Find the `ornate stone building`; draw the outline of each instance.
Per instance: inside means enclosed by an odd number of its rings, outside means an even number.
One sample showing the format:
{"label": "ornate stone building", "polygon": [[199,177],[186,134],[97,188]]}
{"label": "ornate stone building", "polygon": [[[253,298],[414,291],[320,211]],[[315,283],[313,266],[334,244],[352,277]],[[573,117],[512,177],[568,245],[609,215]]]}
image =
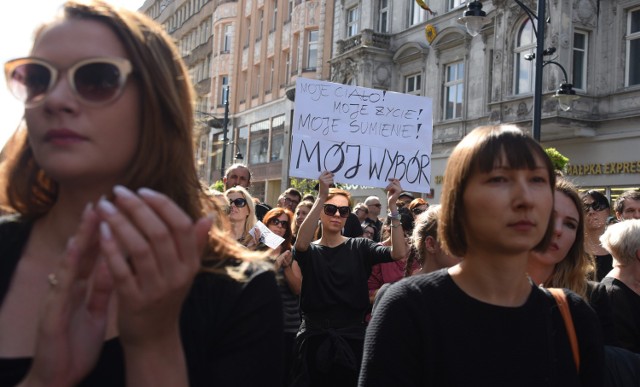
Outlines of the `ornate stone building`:
{"label": "ornate stone building", "polygon": [[[279,194],[288,186],[288,153],[295,83],[296,78],[329,79],[333,20],[333,1],[269,0],[147,0],[140,10],[162,23],[180,45],[185,60],[189,66],[198,93],[197,110],[202,123],[198,143],[198,161],[202,179],[209,183],[220,179],[222,170],[236,160],[248,165],[253,173],[251,192],[273,206]],[[223,160],[225,97],[228,88],[228,102],[227,149]],[[208,65],[200,72],[198,65],[202,61]]]}
{"label": "ornate stone building", "polygon": [[[480,124],[512,123],[530,132],[533,113],[534,62],[525,57],[535,51],[536,42],[531,23],[522,8],[512,0],[488,0],[481,3],[491,21],[474,38],[457,22],[468,3],[463,0],[427,0],[429,11],[421,9],[415,1],[393,2],[389,0],[340,0],[335,3],[333,56],[331,62],[331,81],[428,96],[433,100],[433,145],[431,186],[438,201],[444,167],[451,150],[464,135]],[[574,102],[571,111],[562,111],[552,96],[564,78],[561,68],[554,65],[544,66],[541,141],[545,147],[554,147],[571,159],[567,173],[579,186],[601,189],[614,198],[621,190],[640,186],[640,16],[640,0],[548,0],[545,48],[554,47],[557,51],[544,59],[560,63],[568,73],[568,77],[580,99]],[[532,10],[536,10],[537,1],[523,0]],[[429,42],[425,32],[429,28]]]}

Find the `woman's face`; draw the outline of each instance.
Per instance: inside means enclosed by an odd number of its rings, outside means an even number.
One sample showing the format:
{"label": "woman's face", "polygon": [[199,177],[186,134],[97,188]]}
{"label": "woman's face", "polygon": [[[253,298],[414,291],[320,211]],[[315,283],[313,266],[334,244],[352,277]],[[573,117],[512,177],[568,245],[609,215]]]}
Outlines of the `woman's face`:
{"label": "woman's face", "polygon": [[[273,219],[269,222],[268,227],[270,231],[283,238],[286,232],[286,228],[289,227],[289,221],[290,221],[287,215],[283,213],[279,217],[275,218],[278,219],[278,222],[273,222]],[[286,226],[282,224],[282,222],[286,222]],[[277,225],[274,223],[278,223]]]}
{"label": "woman's face", "polygon": [[519,254],[527,252],[536,246],[544,237],[553,208],[553,193],[550,186],[548,171],[542,160],[536,157],[536,166],[533,170],[525,169],[511,169],[504,160],[498,160],[494,169],[487,173],[476,172],[470,176],[463,195],[465,235],[469,254]]}
{"label": "woman's face", "polygon": [[249,215],[249,209],[247,204],[241,207],[239,207],[232,202],[237,199],[242,199],[246,200],[243,195],[239,192],[230,192],[226,194],[229,204],[229,219],[232,223],[241,222],[245,221]]}
{"label": "woman's face", "polygon": [[571,199],[562,192],[555,191],[554,196],[555,200],[554,205],[554,232],[552,241],[549,247],[544,253],[534,252],[531,253],[531,258],[536,260],[543,264],[553,266],[565,259],[576,239],[579,220],[579,211]]}
{"label": "woman's face", "polygon": [[39,105],[25,110],[25,117],[28,128],[28,140],[38,164],[52,178],[62,184],[66,182],[85,182],[101,183],[111,186],[122,178],[130,164],[137,149],[141,123],[141,108],[140,93],[137,83],[129,76],[119,97],[113,101],[100,106],[89,106],[79,99],[69,86],[67,69],[82,60],[99,57],[116,58],[128,58],[125,48],[110,28],[100,22],[85,20],[68,20],[48,26],[35,42],[31,55],[47,61],[60,72],[55,84]]}
{"label": "woman's face", "polygon": [[298,206],[296,210],[296,224],[299,228],[300,227],[302,223],[307,216],[310,210],[308,207],[304,206]]}
{"label": "woman's face", "polygon": [[589,195],[588,195],[583,198],[583,202],[585,205],[585,230],[597,230],[602,229],[606,226],[606,222],[610,212],[608,207],[600,210],[595,210],[590,206],[594,203],[594,199]]}
{"label": "woman's face", "polygon": [[[334,214],[328,215],[324,212],[324,207],[322,211],[320,217],[323,229],[323,233],[340,233],[346,222],[346,218],[341,218],[338,210]],[[338,207],[349,206],[349,202],[347,198],[341,195],[336,195],[324,203],[334,205]]]}

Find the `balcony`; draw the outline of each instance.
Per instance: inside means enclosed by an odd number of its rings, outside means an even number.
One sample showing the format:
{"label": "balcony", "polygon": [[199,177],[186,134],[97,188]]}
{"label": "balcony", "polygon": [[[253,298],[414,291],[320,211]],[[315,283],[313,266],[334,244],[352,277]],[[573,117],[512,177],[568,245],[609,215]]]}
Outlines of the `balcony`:
{"label": "balcony", "polygon": [[384,50],[390,49],[390,42],[391,38],[390,35],[375,32],[369,29],[365,29],[359,34],[346,39],[337,41],[337,55],[343,54],[355,49],[362,48],[376,48]]}

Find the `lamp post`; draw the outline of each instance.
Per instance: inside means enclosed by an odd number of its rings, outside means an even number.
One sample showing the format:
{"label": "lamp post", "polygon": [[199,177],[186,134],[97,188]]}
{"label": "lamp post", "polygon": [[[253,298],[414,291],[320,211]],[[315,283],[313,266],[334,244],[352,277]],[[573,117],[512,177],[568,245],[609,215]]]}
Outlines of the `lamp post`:
{"label": "lamp post", "polygon": [[221,175],[220,173],[221,178],[224,176],[226,159],[226,151],[228,138],[227,137],[227,130],[229,118],[229,87],[228,85],[224,87],[223,100],[223,104],[225,108],[224,114],[223,125],[223,143],[221,165]]}
{"label": "lamp post", "polygon": [[[532,129],[534,139],[540,142],[541,128],[542,98],[542,79],[545,53],[544,46],[545,21],[546,4],[545,0],[538,0],[537,13],[535,13],[523,3],[519,0],[514,0],[524,11],[531,22],[536,38],[535,69],[533,115]],[[466,25],[468,32],[473,36],[477,35],[482,27],[489,22],[486,16],[486,12],[482,11],[482,4],[479,0],[475,0],[468,4],[468,9],[464,12],[463,17],[459,18],[458,22]]]}

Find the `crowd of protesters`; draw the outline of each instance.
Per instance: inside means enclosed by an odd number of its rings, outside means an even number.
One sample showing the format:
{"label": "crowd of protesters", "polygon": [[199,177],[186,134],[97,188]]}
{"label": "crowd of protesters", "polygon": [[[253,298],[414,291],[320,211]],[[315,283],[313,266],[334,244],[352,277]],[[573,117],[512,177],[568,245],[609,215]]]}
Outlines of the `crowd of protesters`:
{"label": "crowd of protesters", "polygon": [[148,17],[98,1],[66,2],[60,15],[37,31],[30,57],[9,61],[5,66],[9,88],[25,105],[24,122],[3,150],[0,176],[0,296],[0,386],[8,386],[430,386],[639,386],[640,382],[640,191],[622,192],[612,208],[602,191],[580,191],[556,171],[540,145],[513,125],[479,126],[455,147],[446,168],[439,205],[402,189],[402,180],[390,178],[383,197],[370,196],[355,204],[349,191],[339,188],[331,171],[319,172],[317,188],[306,193],[289,186],[271,205],[252,195],[252,171],[242,163],[229,166],[223,178],[224,192],[213,191],[197,180],[193,145],[193,91],[186,68],[168,34]]}

